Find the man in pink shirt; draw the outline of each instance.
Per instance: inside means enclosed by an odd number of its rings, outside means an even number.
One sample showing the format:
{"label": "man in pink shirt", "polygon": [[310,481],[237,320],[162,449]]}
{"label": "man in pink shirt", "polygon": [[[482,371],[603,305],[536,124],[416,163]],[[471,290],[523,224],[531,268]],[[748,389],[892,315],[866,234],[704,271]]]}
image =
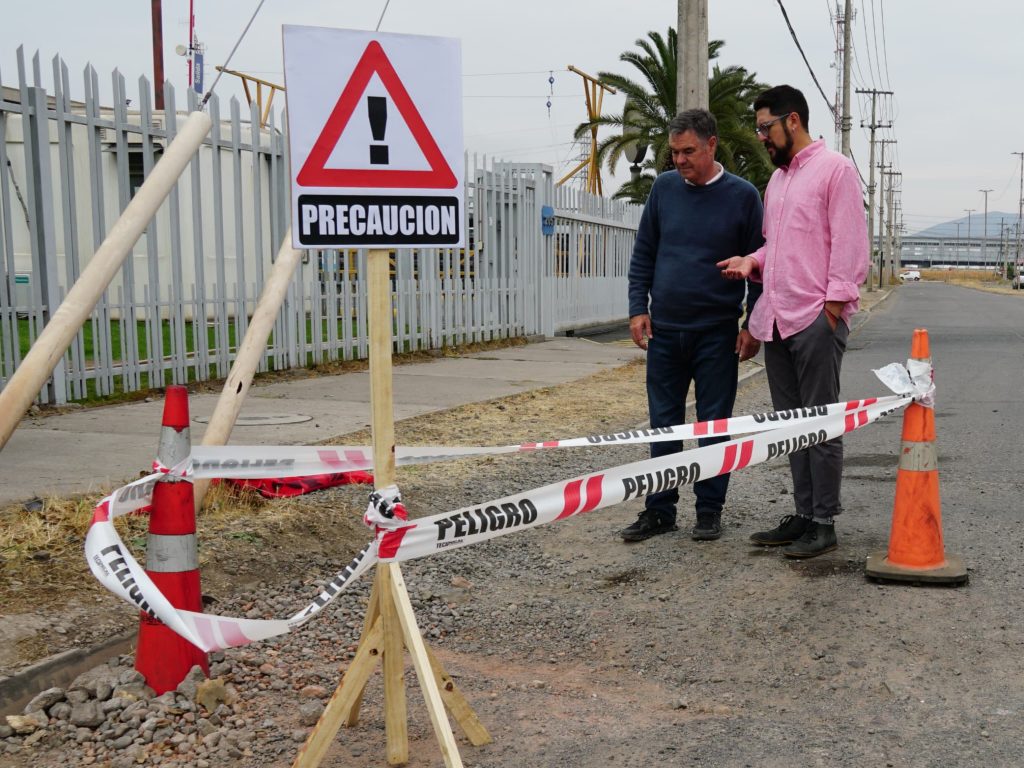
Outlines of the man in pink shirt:
{"label": "man in pink shirt", "polygon": [[[733,257],[717,264],[729,279],[751,278],[763,282],[763,293],[748,321],[752,336],[764,342],[766,371],[774,408],[779,410],[838,402],[841,363],[849,331],[849,319],[859,308],[859,286],[866,276],[869,253],[865,215],[858,173],[850,159],[827,148],[822,140],[814,141],[808,132],[809,109],[802,92],[784,84],[762,93],[754,103],[758,133],[776,169],[765,191],[764,246],[750,255]],[[777,528],[752,534],[751,541],[766,546],[787,545],[782,553],[790,557],[812,557],[837,549],[834,519],[841,511],[840,494],[843,454],[841,437],[790,455],[796,514],[784,517]]]}

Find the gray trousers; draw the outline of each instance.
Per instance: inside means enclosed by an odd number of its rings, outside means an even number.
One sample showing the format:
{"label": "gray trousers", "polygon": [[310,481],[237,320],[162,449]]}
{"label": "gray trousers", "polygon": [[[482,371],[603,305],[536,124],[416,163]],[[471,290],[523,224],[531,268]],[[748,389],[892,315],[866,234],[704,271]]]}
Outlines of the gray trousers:
{"label": "gray trousers", "polygon": [[[811,325],[789,338],[781,339],[776,328],[771,341],[765,343],[764,349],[766,370],[773,406],[777,410],[828,404],[838,402],[841,364],[850,330],[842,320],[833,331],[823,310]],[[790,454],[796,512],[801,516],[822,519],[837,516],[841,511],[840,493],[843,457],[842,437]]]}

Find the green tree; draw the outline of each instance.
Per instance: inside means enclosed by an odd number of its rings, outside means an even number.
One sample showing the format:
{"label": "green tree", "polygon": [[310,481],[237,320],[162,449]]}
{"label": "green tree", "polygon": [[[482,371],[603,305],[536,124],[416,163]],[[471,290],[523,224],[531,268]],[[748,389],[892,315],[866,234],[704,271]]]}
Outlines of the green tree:
{"label": "green tree", "polygon": [[[635,42],[639,51],[625,51],[619,59],[635,68],[640,74],[633,77],[607,72],[597,73],[601,82],[613,87],[626,96],[623,113],[602,115],[593,121],[581,124],[575,131],[576,138],[582,138],[593,125],[612,127],[616,132],[598,143],[598,162],[613,172],[626,149],[635,142],[648,147],[640,176],[622,185],[614,196],[640,204],[645,203],[656,175],[672,167],[668,141],[668,125],[676,113],[677,34],[671,26],[664,37],[654,30]],[[755,74],[740,66],[721,67],[715,64],[709,79],[709,109],[717,118],[719,135],[717,158],[727,170],[747,179],[763,192],[773,168],[754,131],[756,122],[752,106],[755,96],[768,87],[757,81]],[[716,59],[725,42],[719,40],[709,42],[709,60]]]}

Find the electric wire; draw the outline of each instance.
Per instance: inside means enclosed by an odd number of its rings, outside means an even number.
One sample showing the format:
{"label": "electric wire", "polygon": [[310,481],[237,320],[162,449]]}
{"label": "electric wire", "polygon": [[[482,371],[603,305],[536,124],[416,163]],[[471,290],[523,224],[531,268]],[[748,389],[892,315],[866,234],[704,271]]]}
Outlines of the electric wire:
{"label": "electric wire", "polygon": [[260,0],[255,10],[229,54],[223,65],[219,69],[218,73],[213,83],[201,101],[199,107],[200,110],[204,109],[206,105],[213,93],[220,79],[231,60],[265,2],[265,0]]}
{"label": "electric wire", "polygon": [[880,86],[875,80],[875,75],[872,69],[873,64],[870,50],[871,46],[867,28],[867,19],[864,4],[864,0],[861,0],[861,16],[863,20],[862,27],[864,38],[864,56],[871,87],[872,89],[876,89]]}
{"label": "electric wire", "polygon": [[381,24],[389,6],[391,0],[386,0],[384,7],[379,18],[376,26],[374,31],[379,31]]}
{"label": "electric wire", "polygon": [[792,38],[806,65],[811,77],[834,118],[835,114],[835,109],[826,95],[818,79],[805,54],[792,25],[785,7],[782,0],[776,0],[779,6]]}
{"label": "electric wire", "polygon": [[890,84],[888,78],[888,71],[883,79],[882,75],[882,60],[884,53],[884,46],[883,49],[883,55],[879,55],[878,38],[878,24],[876,19],[875,4],[875,0],[871,0],[872,24],[872,28],[874,43],[876,69],[878,69],[879,81],[884,82],[887,90],[891,90]]}

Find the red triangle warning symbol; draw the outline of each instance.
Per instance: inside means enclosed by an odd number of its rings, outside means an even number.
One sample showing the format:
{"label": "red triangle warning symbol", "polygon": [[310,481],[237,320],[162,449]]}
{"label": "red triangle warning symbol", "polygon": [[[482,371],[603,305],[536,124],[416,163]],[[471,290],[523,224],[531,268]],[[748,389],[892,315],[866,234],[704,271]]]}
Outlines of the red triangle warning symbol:
{"label": "red triangle warning symbol", "polygon": [[[457,186],[457,179],[383,49],[377,41],[370,41],[296,178],[298,185],[308,187],[354,187],[406,189],[410,188],[451,189]],[[430,170],[362,169],[326,168],[326,163],[342,135],[374,72],[378,75],[396,107],[406,123],[429,165]]]}

